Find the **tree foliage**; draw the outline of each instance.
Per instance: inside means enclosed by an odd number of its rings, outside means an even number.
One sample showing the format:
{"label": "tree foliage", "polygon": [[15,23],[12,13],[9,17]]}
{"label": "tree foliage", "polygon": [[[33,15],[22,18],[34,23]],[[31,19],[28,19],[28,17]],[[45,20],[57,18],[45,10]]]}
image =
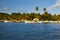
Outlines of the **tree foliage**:
{"label": "tree foliage", "polygon": [[36,7],[35,10],[38,11],[39,9],[40,8]]}
{"label": "tree foliage", "polygon": [[[17,20],[21,21],[22,19],[25,20],[33,20],[34,18],[38,18],[41,22],[43,19],[43,21],[47,20],[50,21],[51,20],[56,21],[60,21],[60,15],[56,15],[56,14],[53,15],[47,12],[46,9],[47,8],[42,9],[44,10],[44,13],[43,14],[37,13],[11,13],[11,15],[7,13],[0,13],[0,20]],[[38,7],[36,7],[36,10],[38,10]]]}

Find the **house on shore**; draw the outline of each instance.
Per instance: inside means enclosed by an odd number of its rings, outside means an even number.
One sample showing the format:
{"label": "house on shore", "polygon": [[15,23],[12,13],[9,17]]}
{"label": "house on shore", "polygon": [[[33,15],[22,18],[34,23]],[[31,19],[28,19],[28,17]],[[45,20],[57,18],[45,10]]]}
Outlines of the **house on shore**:
{"label": "house on shore", "polygon": [[38,24],[39,20],[38,18],[34,18],[33,20],[36,24],[37,22]]}

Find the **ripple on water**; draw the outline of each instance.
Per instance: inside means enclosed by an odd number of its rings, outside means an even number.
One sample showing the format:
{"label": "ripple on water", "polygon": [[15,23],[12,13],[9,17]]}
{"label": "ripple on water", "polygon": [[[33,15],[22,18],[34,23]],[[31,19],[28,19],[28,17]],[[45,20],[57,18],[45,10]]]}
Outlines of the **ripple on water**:
{"label": "ripple on water", "polygon": [[[1,25],[0,29],[1,27],[0,32],[0,40],[60,40],[60,25],[58,24],[54,24],[56,25],[52,24],[27,24],[21,23],[23,24],[19,23],[15,24],[17,23],[1,23],[0,25]],[[4,25],[4,26],[3,27],[3,25]],[[36,26],[37,25],[39,26]],[[57,26],[58,26],[58,27],[57,28]],[[3,28],[4,28],[4,29],[3,30]]]}

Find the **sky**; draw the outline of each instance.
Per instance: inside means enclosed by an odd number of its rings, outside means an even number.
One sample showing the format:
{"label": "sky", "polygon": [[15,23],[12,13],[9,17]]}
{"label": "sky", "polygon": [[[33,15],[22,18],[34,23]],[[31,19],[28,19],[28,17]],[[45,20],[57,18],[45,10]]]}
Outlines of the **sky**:
{"label": "sky", "polygon": [[42,14],[43,14],[43,8],[46,8],[49,13],[54,14],[60,14],[60,0],[0,0],[0,12],[3,12],[11,14],[11,13],[16,12],[16,13],[21,12],[28,12],[28,13],[32,12],[36,12],[35,7],[39,6],[37,7],[39,7],[39,11],[38,12]]}

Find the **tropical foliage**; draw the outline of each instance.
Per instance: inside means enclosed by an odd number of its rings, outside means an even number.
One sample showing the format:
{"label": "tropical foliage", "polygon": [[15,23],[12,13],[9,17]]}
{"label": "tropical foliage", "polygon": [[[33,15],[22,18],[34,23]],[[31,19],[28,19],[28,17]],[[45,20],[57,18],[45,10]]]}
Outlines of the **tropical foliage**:
{"label": "tropical foliage", "polygon": [[[32,19],[37,18],[41,21],[49,20],[50,22],[50,20],[55,21],[60,21],[60,15],[56,15],[56,14],[53,15],[47,12],[46,9],[46,8],[43,9],[44,13],[43,14],[37,13],[32,12],[34,13],[10,13],[12,14],[6,13],[1,13],[0,11],[0,20],[20,20],[18,21],[23,20],[34,20]],[[38,7],[36,7],[37,12],[38,11]]]}

